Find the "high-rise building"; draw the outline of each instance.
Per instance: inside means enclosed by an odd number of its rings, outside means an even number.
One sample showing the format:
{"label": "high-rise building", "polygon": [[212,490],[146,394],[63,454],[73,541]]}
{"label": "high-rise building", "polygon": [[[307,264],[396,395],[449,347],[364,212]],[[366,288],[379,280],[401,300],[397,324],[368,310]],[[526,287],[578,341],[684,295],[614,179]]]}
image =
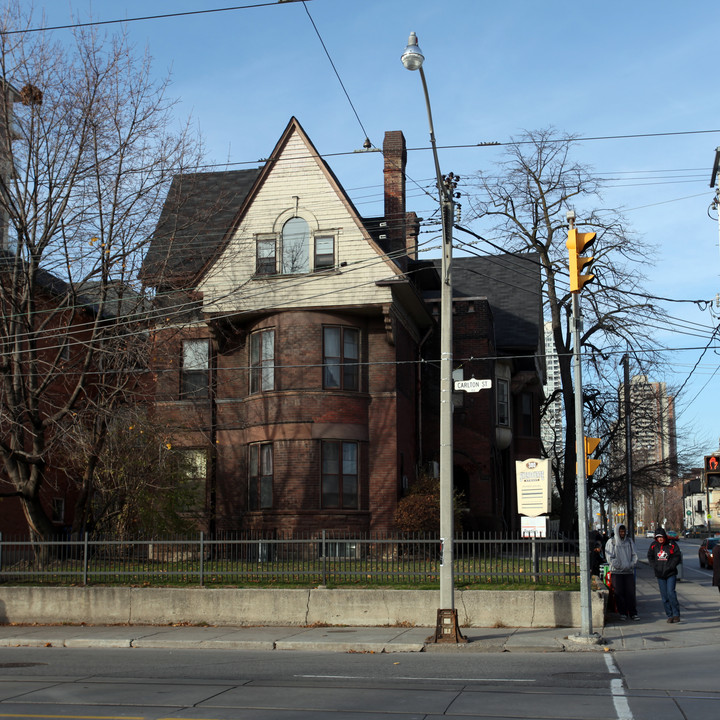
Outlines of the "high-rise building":
{"label": "high-rise building", "polygon": [[[677,478],[676,420],[673,396],[668,394],[666,383],[650,381],[647,376],[638,374],[630,379],[630,410],[632,466],[634,495],[634,517],[638,531],[652,529],[659,524],[665,524],[668,518],[668,489]],[[621,422],[625,413],[624,404],[621,403]],[[620,385],[620,397],[624,397],[624,385]]]}
{"label": "high-rise building", "polygon": [[544,449],[547,455],[554,460],[563,456],[564,444],[564,414],[561,390],[562,386],[560,372],[560,366],[554,343],[552,329],[552,323],[549,321],[544,323],[545,348],[546,356],[546,381],[543,387],[545,398],[553,398],[550,402],[543,417],[541,427],[541,436]]}

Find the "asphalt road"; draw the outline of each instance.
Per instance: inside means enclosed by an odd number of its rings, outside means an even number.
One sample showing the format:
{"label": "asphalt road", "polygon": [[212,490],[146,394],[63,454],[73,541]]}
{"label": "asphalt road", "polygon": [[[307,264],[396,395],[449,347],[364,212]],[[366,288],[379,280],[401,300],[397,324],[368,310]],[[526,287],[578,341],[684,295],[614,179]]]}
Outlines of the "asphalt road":
{"label": "asphalt road", "polygon": [[0,718],[76,718],[106,720],[122,719],[193,718],[200,720],[295,720],[351,718],[358,720],[406,720],[441,718],[557,718],[637,720],[705,720],[716,716],[720,691],[713,692],[717,649],[712,646],[694,649],[613,653],[564,653],[538,654],[496,653],[467,655],[438,653],[386,654],[192,650],[21,648],[0,648]]}
{"label": "asphalt road", "polygon": [[[717,644],[700,644],[693,647],[666,647],[618,652],[490,653],[439,652],[390,654],[192,649],[20,647],[0,648],[0,718],[98,720],[178,718],[189,720],[334,720],[345,717],[354,720],[512,719],[641,720],[707,720],[718,715],[720,689],[716,688]],[[710,572],[698,568],[696,540],[683,542],[685,583],[696,583],[708,598]],[[637,623],[627,629],[658,634],[658,625]],[[720,625],[720,614],[713,603],[707,605]],[[637,540],[641,557],[649,543]],[[706,624],[711,634],[715,618]],[[684,632],[681,624],[672,632]]]}

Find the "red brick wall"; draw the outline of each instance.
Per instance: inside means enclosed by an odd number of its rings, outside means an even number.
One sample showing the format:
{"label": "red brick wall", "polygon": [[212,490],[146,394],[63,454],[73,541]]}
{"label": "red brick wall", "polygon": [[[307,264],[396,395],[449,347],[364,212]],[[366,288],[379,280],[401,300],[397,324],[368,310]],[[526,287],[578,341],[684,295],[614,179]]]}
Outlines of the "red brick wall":
{"label": "red brick wall", "polygon": [[[275,313],[236,328],[237,338],[221,347],[217,355],[216,436],[217,464],[216,468],[217,528],[223,530],[255,529],[302,530],[391,530],[399,491],[399,458],[402,451],[404,466],[412,471],[415,464],[415,365],[404,366],[396,389],[396,358],[413,358],[414,342],[397,322],[392,343],[381,313],[373,316],[302,310]],[[158,415],[177,432],[177,441],[188,446],[209,443],[212,436],[212,401],[177,401],[179,385],[178,363],[183,337],[203,337],[203,329],[194,328],[187,335],[159,338],[158,351]],[[360,506],[358,510],[322,510],[320,496],[320,440],[353,440],[359,442]],[[327,323],[359,328],[362,334],[360,391],[331,391],[322,389],[322,329]],[[248,511],[247,443],[273,441],[274,469],[273,510]],[[249,335],[256,330],[275,328],[275,390],[249,395]],[[164,348],[175,358],[160,356],[159,349]]]}

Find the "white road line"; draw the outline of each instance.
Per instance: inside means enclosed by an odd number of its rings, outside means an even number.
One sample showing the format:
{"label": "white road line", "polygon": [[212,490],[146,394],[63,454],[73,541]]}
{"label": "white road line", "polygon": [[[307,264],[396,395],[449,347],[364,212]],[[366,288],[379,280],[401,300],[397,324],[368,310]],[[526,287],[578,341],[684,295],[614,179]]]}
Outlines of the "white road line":
{"label": "white road line", "polygon": [[[616,714],[618,720],[634,720],[632,713],[630,710],[627,698],[623,686],[622,679],[618,678],[613,678],[610,683],[610,687]],[[604,656],[609,673],[614,674],[620,674],[618,669],[611,655],[607,653]]]}
{"label": "white road line", "polygon": [[[431,681],[477,682],[495,682],[502,683],[506,682],[511,683],[515,682],[520,683],[529,683],[536,682],[536,679],[517,678],[519,679],[505,678],[464,678],[442,677],[421,677],[399,676],[385,679],[404,680]],[[296,675],[293,677],[309,679],[330,679],[353,680],[377,680],[378,678],[367,676],[348,676],[326,675]]]}

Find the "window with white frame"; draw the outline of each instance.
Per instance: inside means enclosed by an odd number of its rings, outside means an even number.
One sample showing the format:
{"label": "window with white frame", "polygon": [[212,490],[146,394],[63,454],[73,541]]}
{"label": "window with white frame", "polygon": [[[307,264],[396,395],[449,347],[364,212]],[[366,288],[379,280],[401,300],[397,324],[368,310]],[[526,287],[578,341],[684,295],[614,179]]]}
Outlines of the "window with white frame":
{"label": "window with white frame", "polygon": [[326,270],[335,266],[336,241],[334,232],[318,231],[313,234],[306,220],[296,215],[284,224],[280,233],[264,233],[255,236],[256,252],[255,276],[263,276],[307,273],[311,271],[310,263],[312,258],[312,271]]}
{"label": "window with white frame", "polygon": [[249,444],[249,459],[248,464],[249,472],[248,493],[248,506],[250,510],[266,509],[273,508],[273,443],[264,442]]}
{"label": "window with white frame", "polygon": [[181,398],[207,398],[209,394],[209,343],[207,339],[183,340],[182,353],[181,386],[180,391]]}
{"label": "window with white frame", "polygon": [[335,238],[331,235],[316,235],[314,239],[314,262],[313,266],[314,270],[320,270],[334,267],[335,263]]}
{"label": "window with white frame", "polygon": [[339,326],[324,326],[323,331],[323,387],[327,389],[359,390],[360,333],[358,329]]}
{"label": "window with white frame", "polygon": [[303,218],[293,217],[284,224],[282,231],[282,274],[291,274],[305,273],[309,272],[310,229],[308,224]]}
{"label": "window with white frame", "polygon": [[277,237],[273,234],[271,235],[259,235],[256,239],[256,275],[273,275],[277,273]]}
{"label": "window with white frame", "polygon": [[321,502],[323,508],[332,508],[355,509],[359,508],[358,469],[358,443],[342,441],[322,441],[321,446],[322,459]]}
{"label": "window with white frame", "polygon": [[360,544],[354,542],[331,540],[321,540],[318,544],[318,555],[321,559],[322,557],[331,558],[350,558],[357,559],[361,557]]}
{"label": "window with white frame", "polygon": [[501,426],[510,426],[509,403],[509,383],[507,379],[499,378],[497,380],[497,424]]}
{"label": "window with white frame", "polygon": [[204,448],[183,448],[180,452],[184,458],[182,486],[178,489],[182,492],[180,512],[193,513],[203,512],[205,505],[205,496],[208,473],[208,450]]}
{"label": "window with white frame", "polygon": [[274,355],[275,335],[274,329],[265,329],[251,334],[250,341],[250,394],[274,389],[274,377],[275,359]]}

